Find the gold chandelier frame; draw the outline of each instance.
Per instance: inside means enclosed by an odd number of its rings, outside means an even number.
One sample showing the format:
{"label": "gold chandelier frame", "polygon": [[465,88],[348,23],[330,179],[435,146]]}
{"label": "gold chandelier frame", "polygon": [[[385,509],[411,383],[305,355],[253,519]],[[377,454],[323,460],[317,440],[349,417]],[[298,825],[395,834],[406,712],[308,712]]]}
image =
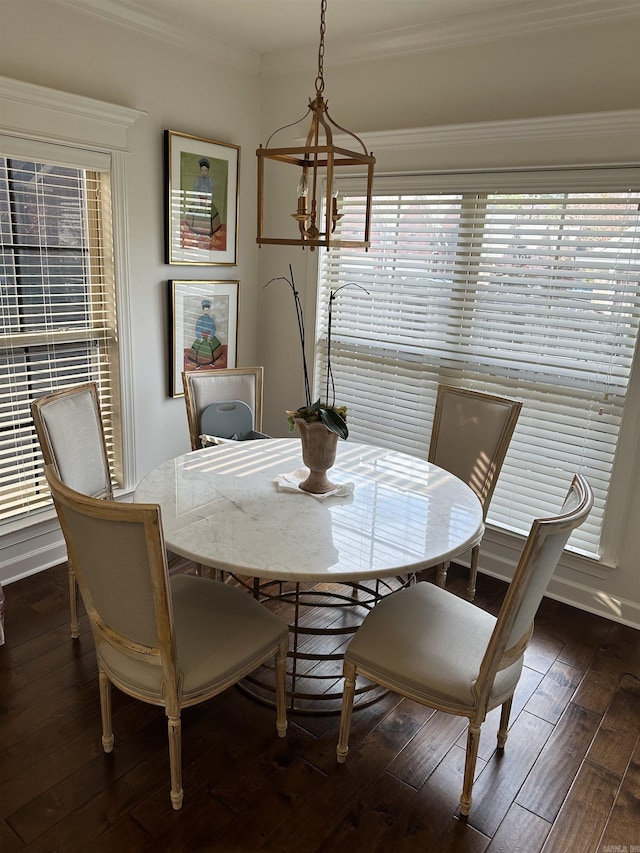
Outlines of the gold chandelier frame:
{"label": "gold chandelier frame", "polygon": [[[256,152],[258,160],[258,198],[257,243],[309,247],[312,251],[317,247],[357,247],[368,248],[370,244],[371,205],[375,159],[358,136],[335,122],[329,114],[327,101],[323,98],[324,86],[323,70],[326,0],[321,0],[320,44],[318,54],[318,72],[315,83],[316,95],[310,102],[305,116],[292,124],[283,126],[271,134],[265,146],[260,146]],[[298,236],[266,237],[264,224],[265,180],[265,164],[270,161],[291,165],[299,170],[296,211],[290,215],[297,222]],[[334,238],[336,227],[342,216],[338,207],[336,178],[338,170],[345,169],[366,169],[367,183],[364,218],[358,229],[360,239]],[[310,114],[312,118],[304,146],[277,148],[269,148],[269,144],[278,133],[305,120]],[[352,137],[361,149],[356,151],[334,145],[333,138],[335,130]]]}

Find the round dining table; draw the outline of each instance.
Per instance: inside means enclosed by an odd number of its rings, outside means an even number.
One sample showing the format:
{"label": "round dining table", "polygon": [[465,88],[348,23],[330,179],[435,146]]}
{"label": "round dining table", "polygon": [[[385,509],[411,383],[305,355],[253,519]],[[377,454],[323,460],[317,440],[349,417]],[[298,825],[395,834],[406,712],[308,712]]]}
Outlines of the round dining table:
{"label": "round dining table", "polygon": [[[420,458],[394,450],[348,441],[339,441],[336,461],[328,475],[337,488],[327,496],[311,495],[297,486],[305,474],[299,438],[228,442],[188,453],[159,465],[142,479],[135,492],[135,502],[159,503],[167,549],[202,566],[207,566],[231,580],[243,584],[290,623],[291,641],[288,691],[290,710],[313,713],[338,712],[341,695],[341,661],[344,648],[366,614],[382,596],[415,581],[416,573],[464,554],[481,540],[484,530],[482,506],[471,488],[448,472]],[[245,681],[245,688],[260,700],[272,701],[272,677],[264,672]],[[376,701],[368,685],[363,685],[356,707]]]}

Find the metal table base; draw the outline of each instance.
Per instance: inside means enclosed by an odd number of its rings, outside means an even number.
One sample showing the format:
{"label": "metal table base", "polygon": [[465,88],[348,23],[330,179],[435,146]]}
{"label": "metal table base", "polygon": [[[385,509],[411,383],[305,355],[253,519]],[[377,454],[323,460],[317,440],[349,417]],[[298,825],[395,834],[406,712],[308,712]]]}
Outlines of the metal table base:
{"label": "metal table base", "polygon": [[[415,582],[415,575],[360,583],[325,583],[309,584],[268,581],[254,582],[234,576],[234,581],[247,588],[267,607],[289,623],[290,636],[287,675],[287,709],[292,713],[316,715],[340,713],[342,698],[342,663],[344,651],[367,613],[384,597]],[[272,665],[264,665],[238,684],[243,691],[264,704],[275,705],[274,673]],[[361,678],[356,689],[354,708],[365,708],[380,700],[389,691]]]}

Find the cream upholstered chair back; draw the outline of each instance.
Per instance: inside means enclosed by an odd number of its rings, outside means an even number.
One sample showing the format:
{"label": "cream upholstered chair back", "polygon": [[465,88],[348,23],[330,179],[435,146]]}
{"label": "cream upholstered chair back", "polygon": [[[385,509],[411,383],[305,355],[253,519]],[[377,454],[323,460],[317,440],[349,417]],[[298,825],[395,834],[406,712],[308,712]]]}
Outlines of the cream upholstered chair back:
{"label": "cream upholstered chair back", "polygon": [[53,465],[63,482],[74,490],[93,497],[112,498],[113,494],[102,421],[96,383],[90,382],[41,397],[31,402],[31,410],[45,464]]}
{"label": "cream upholstered chair back", "polygon": [[263,367],[216,369],[203,372],[195,371],[185,371],[182,375],[190,437],[191,449],[195,450],[201,447],[200,436],[201,432],[200,423],[203,411],[211,404],[233,401],[239,401],[248,405],[253,413],[253,430],[261,433],[262,427],[263,380]]}
{"label": "cream upholstered chair back", "polygon": [[451,386],[439,385],[438,390],[428,460],[452,473],[469,485],[480,499],[485,516],[521,410],[521,402]]}
{"label": "cream upholstered chair back", "polygon": [[532,635],[535,616],[571,533],[585,521],[593,505],[593,491],[583,475],[575,475],[561,510],[557,516],[534,521],[514,575],[502,604],[494,630],[483,661],[475,689],[480,693],[489,694],[496,674],[522,657]]}
{"label": "cream upholstered chair back", "polygon": [[104,751],[111,752],[114,741],[111,710],[111,684],[139,700],[165,708],[168,730],[172,806],[179,810],[183,800],[181,760],[181,709],[205,701],[226,689],[275,656],[276,728],[282,738],[286,733],[286,657],[288,649],[288,625],[239,587],[181,573],[169,577],[160,510],[156,504],[117,503],[84,496],[63,484],[53,466],[46,465],[45,472],[93,631],[98,664]]}
{"label": "cream upholstered chair back", "polygon": [[[39,397],[31,402],[31,410],[45,465],[51,465],[63,482],[72,489],[86,495],[97,498],[113,499],[113,491],[96,382],[90,382]],[[68,563],[68,577],[70,604],[70,622],[72,639],[79,637],[80,630],[77,603],[77,587],[73,562],[69,556]]]}
{"label": "cream upholstered chair back", "polygon": [[89,498],[65,486],[56,476],[50,465],[44,468],[70,555],[73,560],[80,590],[98,644],[105,643],[147,663],[151,662],[165,669],[166,689],[175,692],[175,650],[172,631],[172,614],[168,588],[169,579],[158,506],[111,502]]}
{"label": "cream upholstered chair back", "polygon": [[[440,385],[438,389],[428,457],[429,461],[457,476],[471,487],[480,501],[485,518],[521,409],[521,402],[456,387]],[[479,544],[472,549],[467,596],[472,601],[475,593],[479,554]],[[445,587],[448,564],[444,563],[438,567],[437,581],[440,586]]]}

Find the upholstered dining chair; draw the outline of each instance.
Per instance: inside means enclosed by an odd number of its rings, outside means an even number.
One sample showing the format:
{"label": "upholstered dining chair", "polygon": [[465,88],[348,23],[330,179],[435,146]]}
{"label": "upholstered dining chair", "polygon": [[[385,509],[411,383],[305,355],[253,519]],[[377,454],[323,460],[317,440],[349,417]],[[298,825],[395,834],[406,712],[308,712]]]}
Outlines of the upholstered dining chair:
{"label": "upholstered dining chair", "polygon": [[259,433],[262,429],[263,377],[263,366],[257,367],[219,369],[201,372],[195,371],[184,371],[182,376],[190,439],[192,450],[200,449],[203,445],[200,437],[202,433],[201,422],[203,413],[209,405],[237,401],[247,404],[253,413],[253,430]]}
{"label": "upholstered dining chair", "polygon": [[[61,480],[74,490],[95,498],[113,500],[113,493],[97,387],[96,383],[90,382],[43,396],[31,402],[31,412],[45,464],[53,466]],[[73,562],[68,558],[71,635],[73,639],[79,637],[79,625],[77,603],[77,587]]]}
{"label": "upholstered dining chair", "polygon": [[[203,434],[203,416],[211,414],[210,410],[216,405],[233,403],[239,408],[243,403],[250,408],[252,419],[251,430],[262,437],[263,366],[256,367],[217,369],[203,372],[193,371],[183,371],[182,377],[190,440],[192,450],[199,449],[215,442],[215,437]],[[211,572],[216,579],[223,580],[225,573],[212,567]],[[254,594],[259,589],[259,583],[257,578],[254,583]],[[203,574],[203,566],[196,566],[197,573]]]}
{"label": "upholstered dining chair", "polygon": [[513,578],[507,591],[497,618],[471,603],[431,583],[424,581],[390,595],[368,613],[345,652],[343,668],[344,688],[337,756],[339,764],[346,760],[356,677],[362,676],[394,692],[430,707],[469,719],[463,787],[460,803],[461,815],[469,814],[481,726],[489,710],[502,705],[497,741],[499,750],[505,746],[513,695],[522,671],[524,654],[533,632],[534,617],[571,532],[584,522],[593,504],[592,490],[584,476],[575,475],[559,516],[534,520]]}
{"label": "upholstered dining chair", "polygon": [[45,472],[94,635],[97,657],[102,725],[102,742],[105,753],[113,750],[111,684],[132,697],[163,708],[167,715],[171,788],[170,797],[174,809],[181,808],[183,798],[181,760],[181,709],[206,701],[232,685],[275,656],[276,726],[279,737],[286,735],[285,660],[288,649],[288,626],[243,590],[205,578],[182,574],[169,577],[160,510],[156,504],[120,503],[89,498],[65,486],[51,465],[46,465]]}
{"label": "upholstered dining chair", "polygon": [[[458,477],[471,487],[480,500],[485,518],[522,406],[521,402],[456,387],[440,385],[438,389],[428,456],[428,460]],[[472,548],[467,597],[472,601],[475,596],[475,592],[480,544]],[[445,587],[448,565],[444,563],[438,567],[437,582],[441,587]]]}

